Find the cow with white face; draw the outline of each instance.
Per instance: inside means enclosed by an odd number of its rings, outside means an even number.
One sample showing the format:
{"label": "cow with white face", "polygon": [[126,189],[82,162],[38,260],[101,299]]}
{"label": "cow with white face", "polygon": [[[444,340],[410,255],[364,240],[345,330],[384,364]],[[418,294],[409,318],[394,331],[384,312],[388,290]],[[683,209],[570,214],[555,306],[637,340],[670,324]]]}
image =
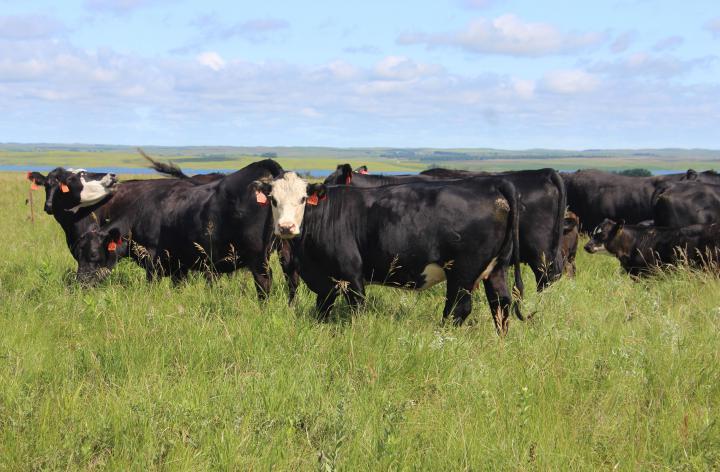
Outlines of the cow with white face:
{"label": "cow with white face", "polygon": [[[443,315],[458,324],[462,323],[471,311],[471,291],[483,283],[498,334],[505,334],[512,302],[506,281],[508,265],[516,264],[516,285],[522,294],[522,283],[519,277],[518,232],[519,210],[517,193],[513,185],[502,179],[470,179],[454,182],[418,182],[369,188],[341,185],[309,184],[294,173],[288,172],[273,179],[255,181],[251,186],[255,202],[260,205],[272,205],[273,231],[279,237],[289,241],[300,275],[310,289],[317,294],[316,307],[322,319],[329,314],[337,297],[341,294],[353,309],[364,303],[366,282],[402,288],[422,290],[447,280],[446,304]],[[516,316],[523,318],[516,304]]]}
{"label": "cow with white face", "polygon": [[285,172],[282,177],[271,181],[256,181],[255,185],[257,202],[262,205],[270,201],[273,215],[274,227],[274,233],[281,238],[286,239],[294,238],[300,234],[302,222],[304,217],[306,205],[317,205],[319,200],[325,195],[325,184],[309,184],[293,172]]}

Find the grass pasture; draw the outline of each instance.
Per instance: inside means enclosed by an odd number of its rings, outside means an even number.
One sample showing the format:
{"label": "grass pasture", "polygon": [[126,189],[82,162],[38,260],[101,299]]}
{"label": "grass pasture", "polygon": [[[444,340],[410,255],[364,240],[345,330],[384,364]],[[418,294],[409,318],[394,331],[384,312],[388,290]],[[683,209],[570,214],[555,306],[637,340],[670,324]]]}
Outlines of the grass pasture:
{"label": "grass pasture", "polygon": [[712,275],[683,270],[638,283],[621,274],[614,258],[578,254],[578,278],[561,280],[543,294],[527,293],[523,311],[537,315],[525,324],[513,319],[507,339],[496,337],[483,295],[476,293],[469,325],[458,328],[440,326],[444,284],[420,293],[370,286],[367,310],[351,317],[341,305],[336,322],[317,323],[310,314],[315,299],[304,286],[294,307],[287,307],[280,270],[275,262],[276,281],[269,302],[258,304],[250,276],[243,271],[209,286],[198,275],[176,288],[167,281],[147,285],[143,272],[129,262],[122,263],[104,284],[87,291],[72,282],[74,266],[59,226],[36,205],[36,223],[28,222],[27,183],[20,174],[0,174],[0,428],[0,469],[7,470],[207,470],[399,470],[704,470],[720,468],[720,281]]}

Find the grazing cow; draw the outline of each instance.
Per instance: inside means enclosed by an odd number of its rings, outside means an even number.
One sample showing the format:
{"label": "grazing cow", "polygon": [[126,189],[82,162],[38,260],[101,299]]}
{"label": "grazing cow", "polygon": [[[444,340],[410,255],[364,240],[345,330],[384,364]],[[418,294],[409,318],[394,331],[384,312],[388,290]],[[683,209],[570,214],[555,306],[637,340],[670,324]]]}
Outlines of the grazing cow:
{"label": "grazing cow", "polygon": [[512,183],[520,194],[521,203],[519,244],[520,260],[530,266],[535,276],[537,290],[541,290],[561,276],[564,260],[560,251],[564,214],[566,205],[563,181],[554,170],[550,169],[510,172],[494,174],[443,169],[434,169],[424,172],[419,175],[391,176],[353,174],[349,164],[337,166],[337,170],[326,179],[325,183],[341,184],[345,183],[360,187],[372,187],[419,181],[428,182],[435,182],[439,180],[453,181],[469,178],[486,178],[490,179],[503,178]]}
{"label": "grazing cow", "polygon": [[653,218],[653,206],[654,198],[663,187],[666,182],[677,181],[688,178],[687,173],[662,176],[644,177],[632,177],[596,170],[583,170],[572,173],[561,173],[567,192],[567,202],[570,210],[580,217],[581,231],[586,232],[592,231],[596,227],[606,218],[618,220],[623,219],[629,223],[633,224]]}
{"label": "grazing cow", "polygon": [[624,270],[629,274],[635,276],[648,275],[664,265],[675,265],[686,261],[698,266],[705,266],[710,263],[717,264],[720,254],[720,224],[702,225],[692,225],[680,228],[654,227],[647,227],[636,225],[625,225],[623,221],[616,222],[606,218],[594,231],[590,240],[585,246],[585,250],[590,253],[606,252],[618,258]]}
{"label": "grazing cow", "polygon": [[575,260],[577,251],[579,235],[579,218],[571,211],[567,211],[565,215],[563,230],[563,235],[561,241],[561,251],[564,262],[563,266],[565,275],[569,277],[574,277],[576,274],[576,267]]}
{"label": "grazing cow", "polygon": [[61,168],[56,168],[45,176],[37,172],[28,173],[28,179],[36,185],[44,186],[46,194],[44,209],[46,213],[53,215],[64,231],[67,245],[71,250],[76,240],[92,226],[98,224],[98,215],[96,210],[109,200],[117,188],[115,175],[110,173],[90,173],[83,170],[68,170]]}
{"label": "grazing cow", "polygon": [[[251,164],[236,172],[206,184],[197,184],[185,179],[166,179],[138,181],[131,191],[126,191],[127,183],[123,184],[109,203],[105,212],[110,222],[99,229],[85,234],[76,249],[79,264],[78,278],[85,282],[96,282],[108,273],[119,257],[127,254],[146,270],[147,277],[151,280],[158,276],[170,276],[175,284],[184,279],[190,270],[199,270],[209,275],[232,272],[241,267],[249,268],[254,278],[259,298],[264,299],[270,291],[271,277],[268,261],[272,239],[272,216],[269,208],[247,201],[256,194],[249,186],[258,179],[276,177],[282,173],[282,168],[271,159]],[[291,297],[294,293],[295,287],[291,287]]]}
{"label": "grazing cow", "polygon": [[653,209],[655,224],[659,226],[680,227],[696,224],[707,224],[720,222],[720,185],[704,183],[690,180],[678,182],[668,185],[657,197]]}
{"label": "grazing cow", "polygon": [[[516,269],[516,286],[522,294],[522,283],[519,276],[517,193],[513,185],[502,179],[468,179],[451,185],[441,182],[419,182],[362,189],[351,186],[327,186],[323,184],[309,184],[291,171],[282,176],[256,182],[257,202],[271,201],[275,235],[291,241],[293,254],[299,261],[300,275],[312,291],[317,294],[316,307],[322,319],[328,315],[338,295],[342,293],[351,307],[356,308],[364,302],[366,281],[404,288],[424,289],[447,279],[447,287],[444,320],[452,316],[454,323],[461,324],[471,311],[471,292],[478,283],[483,283],[498,334],[505,334],[512,300],[506,282],[508,266],[513,263]],[[523,319],[516,304],[516,315]]]}

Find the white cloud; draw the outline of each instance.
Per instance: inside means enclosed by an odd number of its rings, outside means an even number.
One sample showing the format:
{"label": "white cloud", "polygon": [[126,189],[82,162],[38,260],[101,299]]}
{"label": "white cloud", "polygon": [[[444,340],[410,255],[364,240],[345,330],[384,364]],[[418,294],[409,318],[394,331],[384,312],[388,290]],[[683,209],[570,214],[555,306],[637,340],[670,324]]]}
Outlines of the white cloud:
{"label": "white cloud", "polygon": [[663,51],[667,51],[675,49],[680,46],[685,42],[684,37],[675,35],[677,36],[669,36],[657,41],[653,47],[653,50],[658,52]]}
{"label": "white cloud", "polygon": [[705,28],[709,31],[710,31],[714,38],[720,38],[720,17],[718,17],[708,21],[705,25]]}
{"label": "white cloud", "polygon": [[306,117],[311,118],[318,118],[322,116],[322,114],[312,107],[305,107],[300,110],[301,114]]}
{"label": "white cloud", "polygon": [[98,12],[108,12],[116,14],[124,14],[140,8],[146,7],[158,3],[165,2],[169,0],[85,0],[84,5],[86,9]]}
{"label": "white cloud", "polygon": [[459,0],[460,5],[466,8],[471,9],[480,9],[487,8],[496,3],[496,0]]}
{"label": "white cloud", "polygon": [[526,99],[532,98],[535,93],[536,85],[535,81],[531,80],[525,80],[516,78],[512,80],[512,85],[514,90],[518,97]]}
{"label": "white cloud", "polygon": [[627,31],[618,36],[611,44],[610,47],[611,52],[616,54],[620,53],[625,52],[636,39],[637,33],[633,31]]}
{"label": "white cloud", "polygon": [[706,56],[698,58],[682,59],[668,55],[655,55],[644,52],[637,52],[610,62],[598,62],[590,66],[589,70],[594,73],[600,73],[624,77],[628,76],[635,77],[654,77],[664,79],[689,73],[695,69],[710,67],[718,62],[718,56]]}
{"label": "white cloud", "polygon": [[197,57],[197,61],[201,64],[210,68],[215,71],[219,71],[225,67],[226,63],[222,57],[216,52],[209,51],[201,53]]}
{"label": "white cloud", "polygon": [[442,67],[435,65],[417,63],[406,57],[402,56],[387,56],[375,65],[375,72],[380,78],[392,80],[413,80],[422,77],[436,74],[442,71]]}
{"label": "white cloud", "polygon": [[0,16],[0,39],[17,40],[43,39],[64,34],[66,30],[65,26],[57,20],[44,15],[21,15],[17,16]]}
{"label": "white cloud", "polygon": [[458,32],[437,34],[417,33],[405,33],[398,38],[398,42],[405,45],[423,44],[430,48],[441,46],[459,47],[467,51],[482,54],[495,54],[530,57],[574,52],[599,43],[604,39],[604,35],[597,33],[563,33],[550,24],[527,22],[512,14],[507,14],[491,20],[483,18],[473,21],[464,29]]}
{"label": "white cloud", "polygon": [[544,88],[552,92],[560,94],[569,94],[588,93],[597,89],[600,84],[599,79],[593,75],[578,69],[572,69],[570,70],[560,70],[552,71],[546,74],[542,81]]}

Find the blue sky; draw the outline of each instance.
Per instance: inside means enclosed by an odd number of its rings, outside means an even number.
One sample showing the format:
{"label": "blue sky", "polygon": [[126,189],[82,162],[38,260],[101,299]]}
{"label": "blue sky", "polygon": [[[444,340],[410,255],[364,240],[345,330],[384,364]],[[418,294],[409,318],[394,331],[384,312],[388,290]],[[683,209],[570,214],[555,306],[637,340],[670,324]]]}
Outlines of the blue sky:
{"label": "blue sky", "polygon": [[383,1],[345,2],[331,1],[297,2],[266,0],[262,2],[139,0],[18,1],[0,0],[0,142],[69,142],[144,145],[275,145],[544,148],[720,147],[720,2],[708,0],[667,1],[633,0],[577,1],[493,0]]}

